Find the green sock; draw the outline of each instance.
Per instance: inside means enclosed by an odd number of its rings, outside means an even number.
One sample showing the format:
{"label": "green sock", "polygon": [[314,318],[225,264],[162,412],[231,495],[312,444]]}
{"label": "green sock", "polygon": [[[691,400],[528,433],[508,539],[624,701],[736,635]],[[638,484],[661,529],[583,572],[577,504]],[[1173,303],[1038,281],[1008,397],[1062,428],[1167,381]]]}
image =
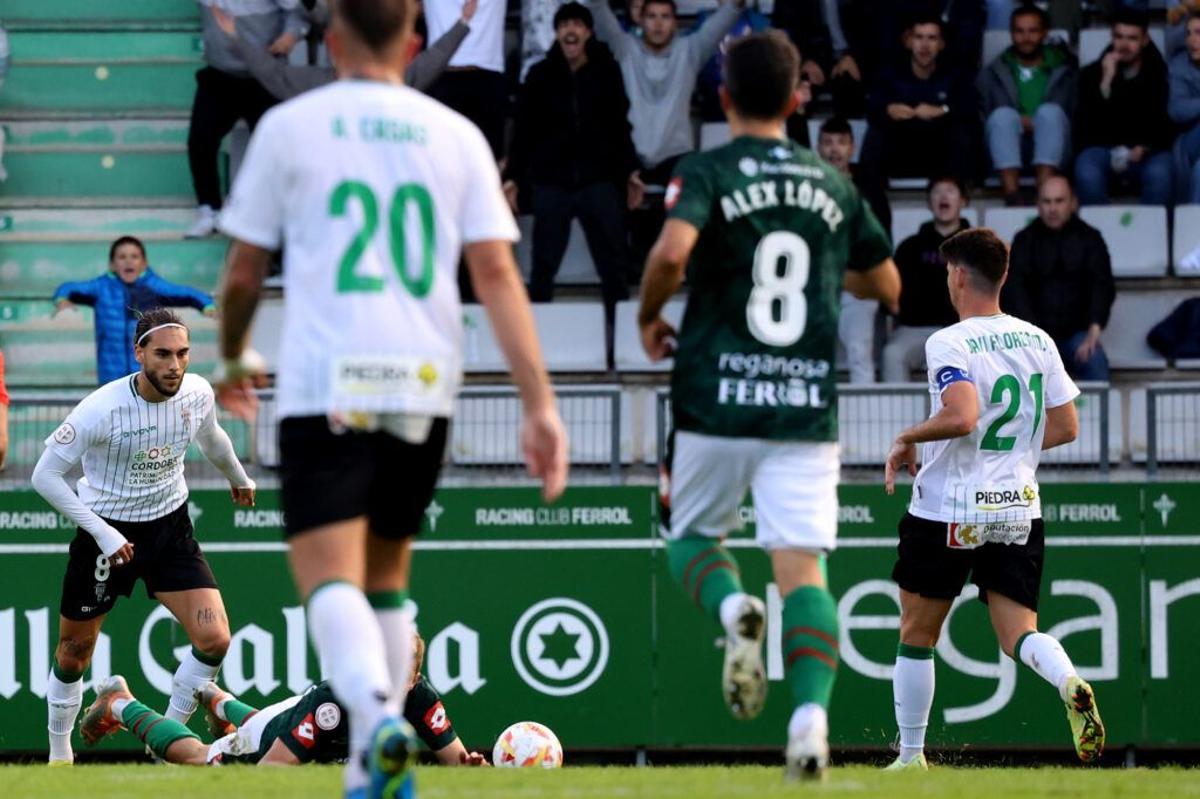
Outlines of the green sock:
{"label": "green sock", "polygon": [[720,604],[729,595],[743,592],[738,566],[733,557],[723,545],[715,540],[696,536],[685,536],[667,543],[668,560],[671,574],[689,596],[714,619],[720,623]]}
{"label": "green sock", "polygon": [[232,697],[222,703],[221,708],[225,720],[239,727],[243,725],[251,716],[258,712],[258,709]]}
{"label": "green sock", "polygon": [[131,700],[124,708],[121,715],[123,725],[142,742],[149,746],[156,756],[165,760],[167,749],[176,741],[185,738],[200,739],[197,735],[180,722],[166,718],[136,700]]}
{"label": "green sock", "polygon": [[836,604],[828,590],[822,587],[802,586],[785,596],[782,616],[783,638],[782,645],[787,671],[787,678],[792,688],[796,708],[812,701],[828,710],[838,663],[838,624]]}

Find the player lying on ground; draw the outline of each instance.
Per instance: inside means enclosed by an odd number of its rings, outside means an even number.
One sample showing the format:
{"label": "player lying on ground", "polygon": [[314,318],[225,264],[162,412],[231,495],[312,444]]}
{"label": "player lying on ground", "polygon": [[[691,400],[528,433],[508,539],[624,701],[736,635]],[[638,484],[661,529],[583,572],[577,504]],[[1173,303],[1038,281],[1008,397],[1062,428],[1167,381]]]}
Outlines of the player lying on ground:
{"label": "player lying on ground", "polygon": [[[1037,612],[1045,545],[1036,471],[1041,451],[1074,441],[1079,431],[1074,401],[1080,392],[1068,375],[1053,339],[1041,329],[1001,312],[998,295],[1007,275],[1008,253],[1004,243],[989,229],[969,229],[951,237],[939,247],[947,265],[949,295],[961,321],[930,336],[925,347],[932,402],[930,419],[901,432],[886,457],[885,488],[892,494],[897,472],[906,466],[915,479],[909,509],[899,524],[899,558],[892,574],[900,589],[901,615],[900,639],[893,680],[895,710],[902,752],[889,769],[927,769],[923,748],[934,691],[934,651],[942,626],[969,573],[988,609],[1001,649],[1053,685],[1065,704],[1079,759],[1089,763],[1101,755],[1106,737],[1091,687],[1081,678],[1057,639],[1037,631]],[[920,473],[916,470],[918,442],[922,444]]]}
{"label": "player lying on ground", "polygon": [[[655,362],[669,354],[677,337],[671,394],[675,426],[663,517],[670,571],[698,606],[727,632],[722,690],[735,718],[752,719],[762,711],[768,686],[761,653],[766,614],[762,600],[744,593],[736,560],[723,543],[726,534],[741,526],[737,508],[751,489],[757,514],[757,541],[770,555],[775,582],[782,597],[782,644],[792,701],[786,753],[788,777],[820,777],[828,763],[828,709],[838,662],[837,604],[826,586],[821,557],[836,548],[838,463],[835,353],[842,285],[856,295],[894,305],[901,287],[887,236],[849,179],[811,152],[785,139],[785,120],[797,108],[799,54],[778,31],[742,37],[728,47],[721,97],[734,139],[728,145],[681,160],[666,194],[667,222],[647,261],[638,321],[646,353]],[[686,269],[692,289],[679,334],[659,315],[665,303],[681,284]]]}
{"label": "player lying on ground", "polygon": [[[347,716],[326,681],[315,685],[302,694],[258,710],[210,683],[198,692],[198,699],[209,714],[209,727],[219,737],[208,745],[184,725],[165,718],[138,702],[129,691],[126,681],[117,674],[98,687],[97,699],[87,710],[81,723],[81,735],[92,745],[123,727],[149,746],[156,756],[171,763],[187,765],[218,765],[231,762],[279,765],[338,762],[348,758]],[[483,755],[467,750],[455,732],[437,691],[417,673],[406,698],[405,716],[422,740],[443,765],[488,765]]]}

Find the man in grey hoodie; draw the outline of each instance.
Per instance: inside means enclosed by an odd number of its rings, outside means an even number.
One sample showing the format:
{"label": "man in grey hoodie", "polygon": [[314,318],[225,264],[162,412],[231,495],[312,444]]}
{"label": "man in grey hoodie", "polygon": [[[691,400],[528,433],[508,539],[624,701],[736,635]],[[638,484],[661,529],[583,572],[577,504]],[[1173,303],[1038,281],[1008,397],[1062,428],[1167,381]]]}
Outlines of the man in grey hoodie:
{"label": "man in grey hoodie", "polygon": [[745,0],[721,0],[721,7],[689,36],[679,36],[675,0],[644,0],[641,19],[642,37],[625,32],[606,0],[586,0],[595,17],[597,37],[610,47],[619,64],[630,103],[630,120],[634,145],[643,166],[642,181],[648,184],[666,184],[679,157],[694,149],[693,129],[690,117],[691,100],[698,74],[740,15]]}
{"label": "man in grey hoodie", "polygon": [[[333,82],[336,78],[335,67],[316,65],[293,65],[272,56],[269,50],[255,47],[239,35],[236,19],[218,8],[214,7],[212,13],[218,25],[231,39],[233,47],[245,63],[251,75],[269,92],[280,101],[288,100],[304,92]],[[451,58],[470,30],[470,22],[478,6],[478,0],[464,0],[461,19],[434,43],[414,57],[405,70],[405,84],[423,93],[445,70]],[[310,16],[315,26],[321,17],[328,17],[328,7],[318,3]]]}
{"label": "man in grey hoodie", "polygon": [[206,66],[196,72],[197,88],[193,103],[188,139],[188,155],[198,206],[197,220],[186,236],[203,237],[215,232],[216,213],[221,206],[218,154],[222,140],[233,128],[239,119],[243,119],[253,128],[261,117],[277,100],[253,78],[231,39],[217,24],[211,9],[218,6],[236,19],[239,35],[249,46],[268,51],[273,56],[284,59],[307,32],[305,15],[297,0],[197,0],[202,7],[204,53]]}
{"label": "man in grey hoodie", "polygon": [[1048,14],[1036,5],[1019,6],[1011,15],[1010,28],[1013,44],[980,73],[978,85],[986,129],[986,138],[993,165],[1000,175],[1006,204],[1019,205],[1019,175],[1022,163],[1031,154],[1039,185],[1044,178],[1062,169],[1066,161],[1071,137],[1070,122],[1076,102],[1077,71],[1074,58],[1060,43],[1046,43],[1049,20]]}

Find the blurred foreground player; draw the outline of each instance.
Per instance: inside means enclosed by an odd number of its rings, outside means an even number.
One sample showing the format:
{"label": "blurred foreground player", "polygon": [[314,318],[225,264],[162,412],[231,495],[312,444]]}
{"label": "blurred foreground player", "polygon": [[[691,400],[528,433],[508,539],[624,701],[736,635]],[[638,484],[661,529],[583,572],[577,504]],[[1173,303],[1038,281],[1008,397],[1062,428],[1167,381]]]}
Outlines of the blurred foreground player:
{"label": "blurred foreground player", "polygon": [[524,404],[522,443],[526,460],[550,501],[562,493],[566,475],[566,438],[535,335],[530,306],[511,251],[518,232],[485,139],[467,119],[402,84],[415,12],[410,0],[338,0],[326,40],[340,80],[271,109],[257,127],[219,226],[233,239],[225,284],[220,344],[224,361],[217,392],[224,406],[246,417],[254,412],[253,365],[244,345],[273,249],[284,248],[284,318],[277,388],[282,494],[292,573],[306,608],[312,639],[350,723],[349,755],[344,782],[347,798],[411,795],[411,730],[400,718],[412,664],[412,621],[403,609],[407,595],[411,536],[416,534],[438,478],[462,368],[462,313],[456,276],[460,255],[465,259],[476,295],[487,309]]}

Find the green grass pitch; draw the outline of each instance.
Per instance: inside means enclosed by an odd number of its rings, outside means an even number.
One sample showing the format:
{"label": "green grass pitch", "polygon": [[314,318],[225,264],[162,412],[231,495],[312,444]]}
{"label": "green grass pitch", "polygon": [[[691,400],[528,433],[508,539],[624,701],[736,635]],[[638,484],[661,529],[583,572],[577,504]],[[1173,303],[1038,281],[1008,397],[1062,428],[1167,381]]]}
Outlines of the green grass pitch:
{"label": "green grass pitch", "polygon": [[[1108,797],[1123,799],[1178,797],[1200,797],[1200,771],[1184,769],[986,768],[936,768],[927,774],[887,774],[876,768],[854,766],[832,769],[825,784],[783,785],[780,769],[761,767],[566,768],[558,771],[420,768],[417,774],[417,795],[423,799],[574,799],[709,799],[813,796],[842,797],[908,797],[960,799],[1039,797],[1101,799]],[[194,768],[143,765],[93,766],[53,769],[37,766],[0,766],[0,789],[6,799],[61,799],[65,797],[140,799],[172,799],[240,797],[274,799],[341,796],[339,767],[258,768],[241,766]]]}

